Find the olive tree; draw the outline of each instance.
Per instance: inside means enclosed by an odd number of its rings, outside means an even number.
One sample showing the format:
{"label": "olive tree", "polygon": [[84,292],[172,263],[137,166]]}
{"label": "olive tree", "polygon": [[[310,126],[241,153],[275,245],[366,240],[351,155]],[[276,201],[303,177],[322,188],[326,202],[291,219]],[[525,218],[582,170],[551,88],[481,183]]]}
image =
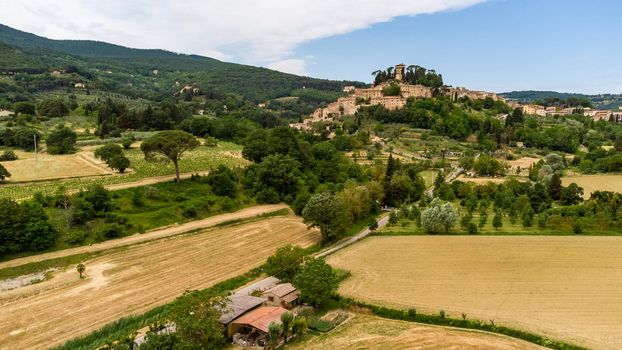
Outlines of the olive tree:
{"label": "olive tree", "polygon": [[145,156],[145,160],[154,162],[164,160],[170,160],[175,165],[176,181],[180,182],[179,167],[179,161],[184,153],[194,149],[200,145],[199,141],[193,135],[183,131],[175,130],[165,130],[167,131],[162,131],[144,140],[141,145],[141,149]]}
{"label": "olive tree", "polygon": [[80,263],[76,266],[77,273],[78,272],[81,280],[82,279],[85,277],[83,275],[86,269],[84,264]]}
{"label": "olive tree", "polygon": [[429,233],[434,233],[447,232],[455,225],[459,218],[459,213],[453,206],[451,203],[442,201],[436,197],[425,210],[421,213],[421,220],[424,230]]}

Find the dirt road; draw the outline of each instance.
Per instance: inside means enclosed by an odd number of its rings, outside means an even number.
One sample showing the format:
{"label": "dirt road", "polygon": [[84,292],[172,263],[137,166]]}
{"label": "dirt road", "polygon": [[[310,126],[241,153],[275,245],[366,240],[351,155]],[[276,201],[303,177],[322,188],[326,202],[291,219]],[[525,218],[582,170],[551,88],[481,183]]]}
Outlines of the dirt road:
{"label": "dirt road", "polygon": [[150,231],[143,234],[137,234],[130,236],[91,245],[73,248],[21,258],[11,260],[0,263],[0,269],[35,262],[83,253],[91,253],[119,247],[131,245],[165,237],[171,236],[199,229],[206,228],[229,221],[234,220],[250,218],[266,213],[286,208],[288,205],[280,204],[275,205],[264,205],[256,206],[244,209],[231,213],[218,215],[178,225],[174,225]]}
{"label": "dirt road", "polygon": [[[366,228],[354,236],[350,237],[339,242],[324,250],[317,253],[315,257],[319,258],[323,258],[340,250],[369,236],[372,232],[368,229],[370,228]],[[389,220],[389,216],[384,214],[378,221],[378,230],[386,226]]]}
{"label": "dirt road", "polygon": [[59,273],[50,280],[0,294],[0,350],[43,349],[90,332],[122,317],[140,313],[173,300],[187,290],[205,288],[224,280],[241,274],[259,265],[281,245],[294,244],[306,247],[319,241],[321,235],[315,230],[309,230],[299,217],[287,216],[260,220],[228,227],[209,229],[197,234],[176,236],[160,240],[130,246],[120,251],[106,252],[94,259],[85,262],[87,279],[81,280],[73,267]]}

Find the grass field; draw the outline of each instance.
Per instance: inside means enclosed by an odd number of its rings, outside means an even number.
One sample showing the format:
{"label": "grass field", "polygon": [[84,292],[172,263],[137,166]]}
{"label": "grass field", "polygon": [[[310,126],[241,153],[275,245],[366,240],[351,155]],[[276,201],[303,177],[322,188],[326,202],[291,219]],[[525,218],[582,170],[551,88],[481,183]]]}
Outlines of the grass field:
{"label": "grass field", "polygon": [[622,241],[615,237],[561,237],[539,236],[496,237],[486,236],[415,236],[411,237],[372,237],[345,249],[327,259],[335,267],[351,271],[352,276],[342,283],[340,290],[344,295],[376,304],[402,308],[415,307],[423,312],[437,313],[442,309],[455,318],[466,312],[467,317],[525,330],[596,349],[618,349],[622,347],[622,324],[619,320],[622,309],[619,299],[622,294],[622,261],[619,257]]}
{"label": "grass field", "polygon": [[425,350],[448,349],[477,350],[535,350],[544,348],[527,342],[507,337],[484,332],[462,330],[451,328],[418,324],[404,321],[393,320],[357,313],[353,318],[326,335],[316,336],[308,336],[305,340],[287,348],[293,350],[314,350],[333,349],[356,350],[362,349],[371,350],[390,350],[413,349]]}
{"label": "grass field", "polygon": [[15,182],[28,182],[45,180],[92,176],[111,175],[112,171],[103,166],[98,166],[80,154],[60,155],[39,154],[35,159],[34,153],[24,152],[18,152],[18,160],[2,163],[5,168],[11,173],[10,181]]}
{"label": "grass field", "polygon": [[[16,199],[23,199],[31,197],[36,192],[47,194],[53,193],[60,184],[69,189],[78,190],[92,184],[98,184],[106,186],[138,181],[159,176],[174,175],[174,167],[171,162],[163,163],[150,163],[144,160],[143,154],[137,147],[124,152],[131,162],[130,167],[132,171],[125,174],[116,174],[109,176],[87,176],[73,179],[35,182],[31,183],[14,183],[10,181],[19,181],[18,177],[13,178],[6,184],[0,186],[0,197],[8,197]],[[218,147],[206,147],[202,146],[193,151],[186,154],[180,161],[180,171],[186,173],[205,172],[221,163],[231,167],[247,165],[247,161],[241,157],[242,146],[225,142],[220,142]],[[55,166],[66,170],[59,170],[67,174],[73,171],[71,164],[60,165]],[[43,180],[49,177],[44,173],[34,174],[35,178],[28,181]],[[54,159],[63,159],[62,156],[48,156]],[[85,147],[86,150],[92,151],[97,147]],[[28,168],[26,167],[19,172],[29,172]],[[28,158],[32,158],[35,154],[31,154]]]}
{"label": "grass field", "polygon": [[426,188],[427,188],[431,187],[434,183],[434,181],[438,173],[437,171],[431,170],[423,170],[425,171],[421,171],[418,175],[420,176],[424,179]]}
{"label": "grass field", "polygon": [[575,183],[584,189],[584,198],[588,199],[593,191],[609,191],[622,193],[622,175],[607,175],[599,174],[597,175],[579,175],[562,177],[562,185],[567,186],[571,183]]}
{"label": "grass field", "polygon": [[59,272],[50,280],[0,294],[0,319],[12,322],[0,322],[0,344],[6,349],[23,349],[46,348],[87,333],[121,317],[140,313],[172,300],[187,290],[205,288],[231,277],[237,276],[259,265],[280,246],[288,243],[309,246],[319,241],[321,235],[316,231],[309,231],[299,218],[291,216],[273,218],[227,227],[210,229],[199,233],[174,237],[132,246],[102,254],[95,258],[85,262],[87,278],[81,281],[73,268]]}

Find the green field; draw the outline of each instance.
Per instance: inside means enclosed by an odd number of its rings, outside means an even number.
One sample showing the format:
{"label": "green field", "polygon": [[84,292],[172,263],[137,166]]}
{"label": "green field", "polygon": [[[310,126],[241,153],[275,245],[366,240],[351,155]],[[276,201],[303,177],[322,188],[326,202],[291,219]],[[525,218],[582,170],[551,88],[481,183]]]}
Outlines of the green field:
{"label": "green field", "polygon": [[[79,190],[93,184],[97,184],[105,186],[137,181],[152,177],[174,175],[175,171],[172,162],[160,163],[151,163],[144,160],[143,152],[136,148],[125,151],[126,156],[130,159],[132,172],[126,174],[94,177],[79,178],[60,181],[46,181],[23,184],[16,184],[8,183],[0,186],[0,197],[9,197],[15,199],[23,199],[31,197],[37,192],[45,194],[53,194],[61,184],[70,190]],[[240,157],[239,153],[243,147],[236,144],[225,142],[220,142],[218,147],[213,148],[201,146],[195,150],[184,155],[180,162],[180,170],[185,173],[202,172],[207,171],[218,165],[223,164],[232,167],[244,165],[248,162]]]}

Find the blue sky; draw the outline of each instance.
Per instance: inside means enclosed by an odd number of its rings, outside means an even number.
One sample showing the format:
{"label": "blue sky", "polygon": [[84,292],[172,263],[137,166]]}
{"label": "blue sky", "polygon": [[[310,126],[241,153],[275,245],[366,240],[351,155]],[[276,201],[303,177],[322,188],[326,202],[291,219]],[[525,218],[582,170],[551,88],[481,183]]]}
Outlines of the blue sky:
{"label": "blue sky", "polygon": [[547,0],[494,0],[461,10],[409,17],[399,17],[390,22],[373,25],[369,28],[342,35],[306,43],[297,48],[295,53],[297,57],[307,57],[306,69],[311,76],[342,79],[370,80],[372,71],[397,63],[416,64],[435,69],[443,75],[447,83],[457,86],[497,91],[523,90],[527,89],[593,93],[622,93],[622,1],[606,0],[577,1]]}
{"label": "blue sky", "polygon": [[452,85],[499,92],[528,89],[591,93],[622,93],[622,0],[278,0],[157,0],[155,7],[153,0],[30,0],[26,1],[0,0],[0,23],[54,39],[92,39],[138,48],[161,48],[177,52],[199,54],[227,61],[261,66],[292,73],[325,78],[370,81],[372,71],[399,63],[422,65],[442,73],[446,82]]}

